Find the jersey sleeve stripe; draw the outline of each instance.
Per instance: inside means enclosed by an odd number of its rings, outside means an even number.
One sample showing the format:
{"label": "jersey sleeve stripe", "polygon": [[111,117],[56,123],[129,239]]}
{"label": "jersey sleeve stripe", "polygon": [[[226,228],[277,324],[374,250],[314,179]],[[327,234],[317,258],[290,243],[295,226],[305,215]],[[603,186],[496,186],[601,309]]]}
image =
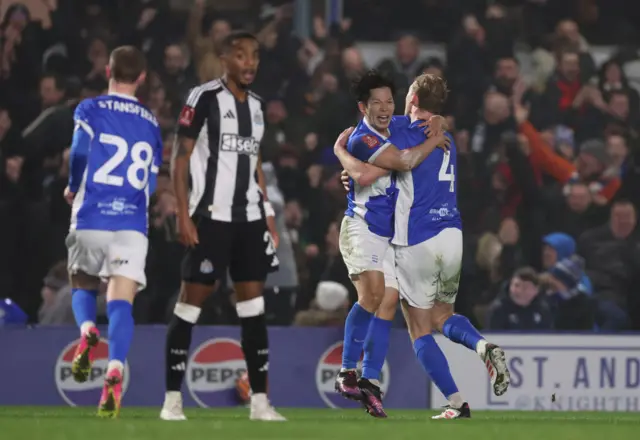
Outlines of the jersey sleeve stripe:
{"label": "jersey sleeve stripe", "polygon": [[94,132],[88,123],[80,119],[78,119],[75,121],[77,125],[78,126],[84,130],[87,134],[89,134],[92,139],[94,138]]}
{"label": "jersey sleeve stripe", "polygon": [[204,84],[200,86],[194,87],[191,91],[186,101],[187,106],[195,108],[202,94],[208,90],[212,90],[221,86],[220,80],[215,80]]}
{"label": "jersey sleeve stripe", "polygon": [[390,146],[392,145],[391,143],[387,142],[386,142],[375,152],[371,155],[368,161],[369,163],[373,163],[380,154],[384,151]]}

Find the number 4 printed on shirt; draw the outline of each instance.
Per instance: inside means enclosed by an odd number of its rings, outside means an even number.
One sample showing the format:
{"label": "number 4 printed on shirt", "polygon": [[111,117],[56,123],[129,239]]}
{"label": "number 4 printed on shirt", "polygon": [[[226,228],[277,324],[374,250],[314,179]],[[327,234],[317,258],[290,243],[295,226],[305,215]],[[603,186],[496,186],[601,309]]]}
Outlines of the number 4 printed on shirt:
{"label": "number 4 printed on shirt", "polygon": [[439,181],[446,181],[450,182],[450,187],[449,191],[454,193],[455,189],[455,173],[453,164],[449,165],[450,159],[450,152],[446,151],[444,152],[443,161],[439,173]]}

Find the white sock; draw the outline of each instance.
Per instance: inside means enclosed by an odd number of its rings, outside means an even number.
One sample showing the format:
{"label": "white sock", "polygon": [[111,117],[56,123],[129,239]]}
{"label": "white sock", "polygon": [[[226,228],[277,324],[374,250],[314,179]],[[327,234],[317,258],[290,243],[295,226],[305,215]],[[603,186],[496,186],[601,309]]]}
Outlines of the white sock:
{"label": "white sock", "polygon": [[375,379],[368,379],[370,383],[371,383],[376,386],[380,387],[380,383],[379,380]]}
{"label": "white sock", "polygon": [[90,329],[95,327],[95,323],[90,321],[86,321],[82,323],[80,328],[81,334],[81,335],[85,335]]}
{"label": "white sock", "polygon": [[254,404],[261,404],[266,403],[268,402],[266,393],[254,393],[256,394],[251,394],[251,403]]}
{"label": "white sock", "polygon": [[167,391],[165,394],[165,403],[172,400],[179,400],[181,397],[181,392],[179,391]]}
{"label": "white sock", "polygon": [[450,406],[456,409],[457,409],[461,408],[464,403],[464,401],[460,393],[456,392],[448,397],[448,399]]}
{"label": "white sock", "polygon": [[476,346],[476,351],[481,358],[484,359],[486,352],[487,341],[483,339],[479,341]]}
{"label": "white sock", "polygon": [[122,362],[117,360],[111,360],[110,362],[109,360],[107,367],[107,371],[111,371],[113,369],[117,369],[122,375],[124,368],[124,366]]}

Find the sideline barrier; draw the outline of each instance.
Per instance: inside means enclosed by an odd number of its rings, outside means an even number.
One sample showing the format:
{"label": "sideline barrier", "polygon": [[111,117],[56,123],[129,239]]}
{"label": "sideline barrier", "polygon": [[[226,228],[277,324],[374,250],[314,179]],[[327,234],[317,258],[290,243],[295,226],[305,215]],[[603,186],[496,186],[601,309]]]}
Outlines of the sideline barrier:
{"label": "sideline barrier", "polygon": [[[512,384],[505,396],[495,397],[487,380],[487,373],[481,369],[469,367],[478,362],[477,355],[441,337],[437,340],[448,358],[454,378],[464,396],[469,402],[472,410],[510,410],[583,411],[618,411],[625,412],[640,411],[640,335],[606,335],[582,334],[578,335],[556,334],[494,334],[487,338],[500,345],[505,351],[511,373]],[[444,399],[432,384],[432,409],[445,404]]]}
{"label": "sideline barrier", "polygon": [[[89,380],[83,384],[74,383],[70,367],[78,336],[77,328],[42,327],[32,329],[16,328],[0,328],[0,345],[3,354],[0,363],[0,377],[5,378],[0,394],[0,405],[97,405],[107,361],[108,347],[104,342],[98,346],[96,361]],[[336,394],[333,389],[334,378],[340,366],[342,349],[342,329],[281,327],[269,329],[270,344],[269,385],[270,398],[275,406],[285,407],[358,407]],[[240,333],[237,327],[197,327],[194,332],[191,356],[188,365],[176,368],[186,368],[186,385],[182,388],[186,406],[229,406],[238,404],[235,389],[235,380],[246,368],[240,345]],[[165,366],[164,362],[165,326],[137,326],[125,372],[125,391],[124,405],[129,406],[161,406],[164,395]],[[386,391],[385,405],[390,408],[428,408],[428,379],[416,359],[406,331],[394,330],[391,339],[388,361],[383,370],[382,386]],[[102,335],[106,335],[106,328],[101,328]]]}

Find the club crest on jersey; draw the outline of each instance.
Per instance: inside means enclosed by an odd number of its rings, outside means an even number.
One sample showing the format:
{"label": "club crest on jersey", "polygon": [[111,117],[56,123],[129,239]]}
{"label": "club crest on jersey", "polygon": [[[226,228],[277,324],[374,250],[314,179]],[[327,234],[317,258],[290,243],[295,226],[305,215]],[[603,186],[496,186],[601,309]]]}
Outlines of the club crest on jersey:
{"label": "club crest on jersey", "polygon": [[[95,349],[95,358],[87,381],[83,383],[77,383],[72,375],[71,368],[76,348],[81,341],[78,339],[73,341],[63,348],[55,364],[55,383],[58,391],[62,399],[70,406],[75,406],[94,405],[99,399],[103,384],[108,362],[108,341],[101,339]],[[123,394],[126,390],[129,383],[129,364],[125,362],[123,378]]]}
{"label": "club crest on jersey", "polygon": [[228,338],[213,338],[205,341],[195,349],[187,364],[186,384],[191,396],[201,407],[218,406],[225,406],[238,403],[238,399],[236,387],[236,380],[246,372],[246,364],[241,346],[237,340]]}
{"label": "club crest on jersey", "polygon": [[261,112],[260,111],[256,111],[253,116],[253,122],[257,125],[263,125],[264,121],[263,120],[263,116]]}
{"label": "club crest on jersey", "polygon": [[201,262],[200,268],[200,272],[204,274],[210,274],[215,270],[211,261],[207,259],[206,259]]}
{"label": "club crest on jersey", "polygon": [[191,107],[187,106],[184,106],[180,114],[179,119],[179,124],[188,127],[192,124],[195,114],[195,109]]}
{"label": "club crest on jersey", "polygon": [[371,135],[366,135],[362,137],[363,142],[370,148],[374,148],[379,145],[379,141],[375,136]]}
{"label": "club crest on jersey", "polygon": [[[340,341],[328,347],[326,351],[321,355],[317,365],[315,379],[318,392],[322,400],[331,408],[358,408],[360,404],[345,399],[337,393],[334,388],[335,379],[340,370],[342,361],[343,342]],[[380,375],[380,386],[383,393],[387,393],[389,387],[390,377],[389,367],[385,359]],[[358,369],[361,369],[362,356],[358,364]]]}

